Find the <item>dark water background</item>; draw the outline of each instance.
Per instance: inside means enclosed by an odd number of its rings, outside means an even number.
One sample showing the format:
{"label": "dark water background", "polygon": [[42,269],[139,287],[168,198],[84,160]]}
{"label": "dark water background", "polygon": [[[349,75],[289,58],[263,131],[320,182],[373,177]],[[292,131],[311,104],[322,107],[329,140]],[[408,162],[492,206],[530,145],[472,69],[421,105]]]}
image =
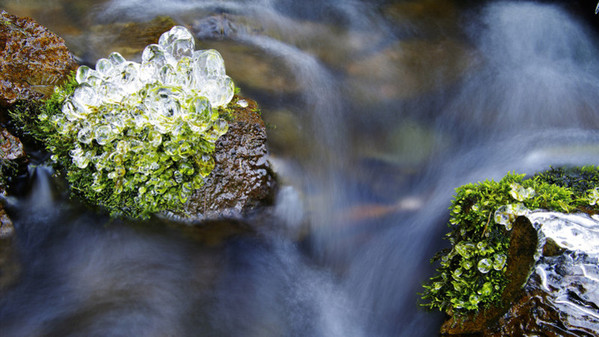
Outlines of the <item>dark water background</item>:
{"label": "dark water background", "polygon": [[90,63],[116,49],[131,59],[140,58],[132,28],[124,23],[144,22],[165,14],[194,30],[201,49],[214,48],[222,52],[228,72],[245,95],[256,99],[263,107],[263,117],[269,124],[269,146],[282,186],[274,207],[256,218],[203,226],[221,225],[239,234],[207,244],[155,220],[140,224],[126,224],[89,213],[63,197],[64,191],[44,167],[31,171],[31,192],[13,200],[23,271],[20,282],[0,298],[0,336],[435,336],[443,317],[417,308],[421,283],[434,272],[428,261],[441,246],[452,190],[461,184],[502,177],[508,171],[530,174],[553,165],[598,163],[599,151],[599,72],[597,30],[593,28],[594,1],[564,2],[494,1],[408,1],[276,0],[216,1],[184,0],[45,1],[0,1],[11,14],[29,15],[62,36],[82,63]]}

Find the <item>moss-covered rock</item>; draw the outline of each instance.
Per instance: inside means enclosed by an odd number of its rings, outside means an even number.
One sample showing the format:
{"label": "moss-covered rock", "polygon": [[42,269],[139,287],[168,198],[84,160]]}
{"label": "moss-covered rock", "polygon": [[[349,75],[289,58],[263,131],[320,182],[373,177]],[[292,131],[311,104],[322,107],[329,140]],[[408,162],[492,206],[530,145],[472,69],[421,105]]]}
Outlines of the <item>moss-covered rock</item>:
{"label": "moss-covered rock", "polygon": [[[241,210],[259,200],[267,199],[272,190],[273,176],[266,159],[265,130],[255,102],[238,98],[233,101],[234,87],[232,80],[225,74],[224,61],[216,50],[194,50],[194,38],[183,26],[176,26],[161,36],[157,44],[151,44],[144,49],[141,63],[132,62],[115,52],[97,61],[95,70],[83,65],[67,83],[57,89],[42,108],[24,104],[12,113],[12,118],[37,139],[52,153],[52,159],[68,181],[73,193],[91,205],[106,209],[113,215],[145,218],[154,213],[172,212],[193,217],[197,211],[203,214],[208,210],[221,212],[227,209]],[[197,189],[202,187],[215,166],[215,150],[218,139],[229,130],[229,124],[238,130],[230,138],[218,144],[234,144],[228,147],[222,145],[216,156],[220,164],[218,178],[212,177],[210,187],[200,192],[202,199],[194,204],[202,205],[191,212],[189,207],[183,213],[183,206]],[[244,166],[245,173],[234,172],[236,165]]]}
{"label": "moss-covered rock", "polygon": [[46,98],[50,96],[55,85],[63,82],[70,72],[74,70],[77,65],[64,43],[63,39],[57,36],[30,18],[19,18],[9,14],[5,11],[0,11],[0,106],[6,106],[11,105],[18,101]]}
{"label": "moss-covered rock", "polygon": [[486,181],[462,186],[457,189],[450,211],[450,226],[452,230],[447,236],[453,247],[439,253],[434,260],[439,261],[437,273],[425,287],[423,298],[427,307],[448,312],[453,318],[463,322],[474,321],[490,309],[506,309],[511,297],[506,295],[506,290],[513,279],[508,271],[510,259],[515,259],[510,254],[510,240],[514,240],[514,225],[519,217],[528,215],[532,210],[543,209],[567,213],[577,210],[595,214],[599,209],[597,205],[599,171],[597,167],[590,166],[581,168],[559,168],[540,173],[528,179],[521,175],[510,173],[498,182]]}

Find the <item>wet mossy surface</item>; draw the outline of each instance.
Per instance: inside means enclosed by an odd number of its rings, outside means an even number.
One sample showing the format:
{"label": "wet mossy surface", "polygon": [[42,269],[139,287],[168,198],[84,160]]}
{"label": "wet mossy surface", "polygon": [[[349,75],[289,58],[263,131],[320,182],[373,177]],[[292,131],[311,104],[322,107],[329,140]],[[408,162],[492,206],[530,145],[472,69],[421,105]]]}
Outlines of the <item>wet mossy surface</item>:
{"label": "wet mossy surface", "polygon": [[[575,211],[598,212],[597,199],[599,183],[599,171],[597,166],[552,168],[528,178],[523,174],[508,173],[504,178],[497,182],[488,180],[474,184],[468,184],[457,188],[450,209],[450,232],[446,235],[452,247],[438,253],[432,260],[438,264],[437,273],[426,285],[422,297],[424,306],[430,309],[436,309],[446,312],[457,322],[478,322],[477,319],[488,320],[489,312],[504,308],[514,297],[510,288],[515,279],[529,273],[524,270],[510,272],[510,261],[517,259],[531,258],[534,252],[514,250],[510,243],[514,238],[514,228],[520,219],[532,210],[543,209],[567,213]],[[520,287],[527,280],[516,280]]]}

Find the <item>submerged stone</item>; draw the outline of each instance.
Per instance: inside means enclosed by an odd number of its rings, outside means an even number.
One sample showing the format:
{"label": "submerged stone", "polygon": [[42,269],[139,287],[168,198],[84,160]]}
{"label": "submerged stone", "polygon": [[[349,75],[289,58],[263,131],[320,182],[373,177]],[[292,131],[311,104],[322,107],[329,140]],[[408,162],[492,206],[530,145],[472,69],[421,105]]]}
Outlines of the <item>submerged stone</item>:
{"label": "submerged stone", "polygon": [[47,98],[51,95],[54,86],[63,82],[71,72],[76,69],[77,65],[73,57],[65,45],[64,40],[30,18],[19,18],[9,14],[5,11],[0,11],[0,105],[5,106],[13,104],[17,101],[24,100]]}

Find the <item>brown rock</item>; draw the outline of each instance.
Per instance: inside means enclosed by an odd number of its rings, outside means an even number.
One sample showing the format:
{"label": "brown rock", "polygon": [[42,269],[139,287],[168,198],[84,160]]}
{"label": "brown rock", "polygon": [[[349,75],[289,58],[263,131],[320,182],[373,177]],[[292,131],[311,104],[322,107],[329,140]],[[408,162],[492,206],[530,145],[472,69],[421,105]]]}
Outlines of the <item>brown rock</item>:
{"label": "brown rock", "polygon": [[8,131],[0,127],[0,160],[13,160],[25,157],[25,153],[23,147],[23,145],[18,138],[9,133]]}
{"label": "brown rock", "polygon": [[268,150],[266,146],[266,127],[260,115],[255,101],[235,96],[232,102],[246,101],[247,107],[236,106],[232,114],[228,132],[217,141],[215,153],[215,167],[207,178],[204,186],[195,192],[185,206],[183,211],[180,215],[194,219],[213,219],[223,217],[237,217],[250,211],[256,207],[271,203],[273,198],[276,186],[275,177],[268,160]]}
{"label": "brown rock", "polygon": [[29,18],[19,18],[9,14],[5,11],[0,11],[0,105],[5,106],[13,104],[19,100],[26,100],[46,98],[51,94],[55,85],[62,83],[71,72],[78,66],[64,43],[64,40]]}

